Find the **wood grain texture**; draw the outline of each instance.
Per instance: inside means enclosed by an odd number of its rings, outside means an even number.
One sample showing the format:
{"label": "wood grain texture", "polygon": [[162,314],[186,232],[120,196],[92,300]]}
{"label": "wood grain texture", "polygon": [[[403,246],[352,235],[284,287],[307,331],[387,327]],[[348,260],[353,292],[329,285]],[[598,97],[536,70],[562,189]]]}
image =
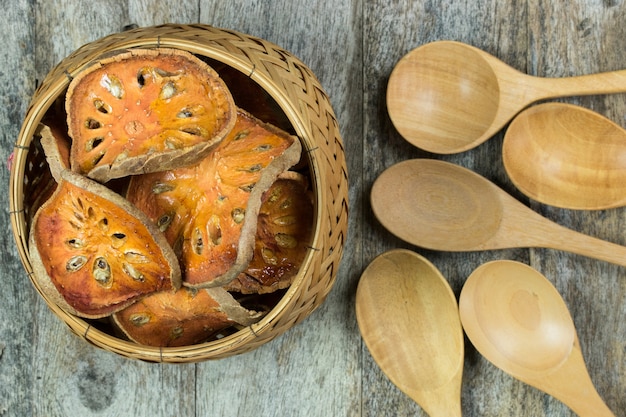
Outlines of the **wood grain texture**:
{"label": "wood grain texture", "polygon": [[[618,416],[626,413],[626,401],[624,381],[616,374],[611,375],[610,369],[626,362],[626,343],[622,335],[626,335],[626,325],[624,321],[626,310],[626,297],[624,282],[626,270],[603,263],[581,261],[580,257],[544,251],[533,251],[534,265],[553,281],[565,299],[578,330],[583,356],[587,362],[591,378],[607,404]],[[531,33],[536,34],[531,39],[529,50],[534,59],[528,64],[537,75],[554,77],[585,74],[626,68],[626,62],[622,53],[624,46],[624,33],[623,3],[610,1],[599,2],[595,7],[588,7],[585,2],[575,2],[567,11],[549,2],[539,1],[529,9],[532,16]],[[546,216],[558,220],[561,224],[624,246],[625,238],[623,231],[626,223],[626,215],[623,209],[608,210],[593,212],[561,210],[533,203],[533,207]],[[624,117],[626,106],[624,94],[573,98],[562,100],[584,106],[603,114],[622,126],[626,126]],[[547,22],[562,22],[558,27]]]}
{"label": "wood grain texture", "polygon": [[[31,374],[30,364],[34,355],[34,346],[32,342],[36,330],[32,324],[38,302],[33,288],[24,278],[24,272],[20,265],[14,239],[8,232],[10,221],[9,214],[5,208],[0,217],[5,232],[0,237],[3,249],[0,255],[0,286],[0,309],[2,317],[0,321],[0,415],[33,415],[33,391],[29,389]],[[6,165],[19,132],[20,124],[35,86],[34,46],[35,28],[33,14],[29,2],[20,1],[5,10],[2,17],[3,27],[7,28],[0,52],[0,58],[4,64],[0,73],[0,128],[2,144],[0,148],[0,160],[3,165],[0,171],[0,177],[4,185],[9,183],[9,172]],[[0,196],[2,207],[8,207],[8,193],[2,192]]]}
{"label": "wood grain texture", "polygon": [[[573,1],[566,6],[547,0],[438,0],[426,1],[350,0],[331,2],[272,0],[233,1],[113,0],[87,2],[76,0],[11,0],[0,18],[5,38],[1,48],[0,93],[1,161],[8,159],[35,86],[58,61],[83,44],[135,24],[145,26],[170,22],[205,23],[262,37],[292,52],[313,70],[328,93],[338,118],[348,163],[350,186],[349,234],[337,283],[324,304],[302,323],[263,347],[242,356],[196,364],[166,365],[127,360],[91,346],[71,334],[38,297],[23,270],[10,231],[9,213],[1,215],[4,229],[0,271],[0,416],[250,416],[425,416],[423,410],[386,379],[363,344],[354,317],[354,295],[361,272],[378,253],[397,247],[410,247],[430,259],[448,279],[457,297],[472,269],[491,259],[515,259],[535,266],[558,287],[572,313],[591,378],[608,406],[619,416],[626,411],[626,269],[553,250],[509,250],[469,253],[451,253],[420,250],[393,237],[376,222],[369,207],[369,192],[374,179],[389,165],[413,157],[445,159],[475,170],[557,223],[622,245],[626,244],[626,209],[576,213],[526,201],[507,178],[500,159],[502,132],[477,148],[462,154],[441,157],[416,149],[401,138],[389,122],[384,101],[387,80],[393,66],[405,53],[424,43],[441,39],[461,40],[483,49],[515,68],[539,76],[565,76],[626,68],[626,30],[623,0]],[[573,417],[573,413],[561,403],[509,377],[480,356],[467,340],[462,398],[464,416]],[[564,99],[589,107],[626,126],[626,94]],[[8,185],[9,171],[1,168],[2,180]],[[8,208],[8,193],[1,193],[0,198]]]}

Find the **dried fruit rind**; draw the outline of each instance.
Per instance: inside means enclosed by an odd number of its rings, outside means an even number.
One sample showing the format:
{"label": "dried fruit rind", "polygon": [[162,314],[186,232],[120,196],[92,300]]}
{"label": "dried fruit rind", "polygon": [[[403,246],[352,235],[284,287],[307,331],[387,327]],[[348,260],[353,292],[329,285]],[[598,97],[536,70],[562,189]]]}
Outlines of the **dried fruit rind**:
{"label": "dried fruit rind", "polygon": [[[255,323],[268,311],[281,297],[280,293],[261,296],[241,294],[262,294],[289,287],[308,249],[313,218],[313,205],[306,188],[309,180],[287,169],[302,161],[300,139],[237,108],[229,91],[217,73],[194,55],[178,50],[158,48],[111,51],[80,72],[70,84],[65,100],[56,100],[57,108],[43,121],[34,139],[42,146],[50,169],[45,169],[53,189],[34,210],[28,242],[34,281],[47,298],[69,313],[89,319],[110,318],[132,342],[155,346],[182,346],[201,343]],[[236,300],[229,291],[240,292]]]}
{"label": "dried fruit rind", "polygon": [[185,51],[161,48],[157,49],[134,49],[105,58],[83,71],[70,83],[66,97],[66,110],[69,135],[73,140],[71,155],[71,169],[101,182],[125,176],[170,169],[193,164],[206,155],[233,128],[236,117],[236,108],[231,93],[217,72],[200,59]]}
{"label": "dried fruit rind", "polygon": [[211,338],[218,332],[234,325],[247,326],[256,322],[262,317],[263,313],[248,310],[242,306],[224,289],[218,287],[207,289],[193,289],[183,288],[175,293],[161,292],[145,297],[134,304],[114,314],[113,318],[115,323],[129,339],[139,344],[164,347],[169,346],[186,346],[201,343]]}
{"label": "dried fruit rind", "polygon": [[42,147],[52,175],[58,184],[61,180],[61,172],[70,169],[70,159],[71,140],[57,126],[40,124],[38,131]]}
{"label": "dried fruit rind", "polygon": [[178,289],[181,284],[181,274],[175,254],[163,236],[145,216],[122,197],[100,184],[80,175],[65,170],[60,172],[61,181],[52,197],[38,209],[33,220],[29,238],[29,249],[35,279],[42,291],[67,312],[86,318],[98,318],[107,316],[129,305],[145,295],[158,291]]}
{"label": "dried fruit rind", "polygon": [[289,171],[280,176],[267,192],[263,196],[257,224],[257,230],[254,254],[253,258],[245,271],[224,287],[230,291],[235,291],[245,294],[263,294],[286,288],[290,286],[299,269],[308,250],[313,226],[313,212],[314,208],[313,199],[308,189],[307,179],[297,172]]}
{"label": "dried fruit rind", "polygon": [[190,287],[211,287],[224,285],[231,281],[246,268],[253,256],[257,219],[263,194],[280,174],[299,161],[302,148],[298,138],[259,120],[239,108],[236,126],[219,145],[204,159],[193,167],[132,177],[126,197],[149,216],[164,233],[180,258],[183,272],[183,284]]}

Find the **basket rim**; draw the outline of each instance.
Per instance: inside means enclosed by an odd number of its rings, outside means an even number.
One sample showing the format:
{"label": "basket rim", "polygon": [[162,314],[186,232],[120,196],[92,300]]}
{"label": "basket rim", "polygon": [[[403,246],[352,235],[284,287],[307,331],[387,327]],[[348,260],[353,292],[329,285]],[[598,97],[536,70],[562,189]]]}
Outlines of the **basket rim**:
{"label": "basket rim", "polygon": [[[223,338],[200,344],[181,347],[151,347],[129,342],[109,334],[95,327],[83,319],[67,313],[50,300],[41,290],[32,277],[33,272],[28,251],[27,227],[23,202],[24,188],[23,181],[29,148],[39,124],[56,99],[66,90],[72,78],[86,67],[93,63],[93,59],[86,59],[70,71],[64,71],[63,75],[43,82],[53,82],[45,91],[36,93],[27,112],[15,146],[10,178],[10,211],[12,228],[22,261],[31,282],[50,308],[78,335],[97,346],[128,356],[156,362],[185,362],[211,359],[211,354],[232,349],[255,339],[272,328],[271,323],[281,317],[296,297],[323,239],[322,233],[323,201],[325,197],[326,177],[320,173],[322,165],[315,152],[314,136],[299,110],[285,92],[268,76],[245,60],[215,46],[167,35],[149,35],[136,39],[121,39],[100,50],[98,54],[116,50],[139,48],[167,48],[182,49],[223,63],[243,73],[262,88],[275,100],[293,127],[303,146],[303,153],[307,155],[313,188],[315,189],[315,222],[309,250],[293,282],[278,302],[260,321]],[[140,28],[135,30],[148,30],[153,28]],[[102,41],[114,35],[110,35],[98,41]],[[237,33],[227,29],[226,33]],[[55,68],[63,64],[62,60]]]}

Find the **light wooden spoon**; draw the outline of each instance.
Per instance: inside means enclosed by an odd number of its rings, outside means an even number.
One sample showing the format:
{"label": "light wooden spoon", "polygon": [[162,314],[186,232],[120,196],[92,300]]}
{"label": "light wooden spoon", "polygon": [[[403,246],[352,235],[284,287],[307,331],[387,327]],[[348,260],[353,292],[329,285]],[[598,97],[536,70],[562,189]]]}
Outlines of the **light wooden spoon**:
{"label": "light wooden spoon", "polygon": [[388,378],[403,392],[413,399],[431,416],[461,416],[461,389],[464,355],[464,342],[456,299],[448,283],[439,271],[425,258],[411,251],[398,249],[381,254],[373,260],[362,274],[356,293],[356,316],[362,336],[373,358]]}
{"label": "light wooden spoon", "polygon": [[544,103],[526,109],[513,120],[507,129],[503,145],[503,162],[510,179],[524,194],[537,201],[562,208],[591,210],[613,208],[626,205],[626,130],[601,115],[588,109],[565,103]]}
{"label": "light wooden spoon", "polygon": [[398,237],[416,246],[441,251],[471,251],[523,247],[539,247],[557,249],[591,257],[626,267],[626,247],[604,241],[563,227],[539,215],[483,177],[463,167],[443,161],[428,159],[414,159],[401,162],[386,169],[374,182],[371,192],[371,204],[374,214],[385,228]]}
{"label": "light wooden spoon", "polygon": [[513,68],[480,49],[462,43],[450,41],[438,41],[423,45],[411,51],[400,60],[391,73],[387,90],[387,104],[389,115],[397,131],[408,141],[418,147],[431,152],[449,154],[465,151],[481,144],[496,133],[521,110],[537,100],[568,96],[626,92],[626,70],[564,78],[542,78],[528,75]]}
{"label": "light wooden spoon", "polygon": [[459,303],[462,325],[469,339],[479,352],[493,364],[516,378],[557,398],[581,416],[615,417],[596,391],[588,373],[581,351],[575,327],[566,305],[554,286],[536,270],[522,263],[511,261],[493,261],[478,267],[467,280],[462,290]]}

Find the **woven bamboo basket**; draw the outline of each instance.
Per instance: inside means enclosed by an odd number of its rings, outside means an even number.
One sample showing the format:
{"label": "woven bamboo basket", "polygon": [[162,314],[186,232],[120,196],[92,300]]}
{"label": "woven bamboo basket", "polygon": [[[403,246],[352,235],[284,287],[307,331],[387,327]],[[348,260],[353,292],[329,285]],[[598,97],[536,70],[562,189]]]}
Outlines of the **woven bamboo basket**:
{"label": "woven bamboo basket", "polygon": [[[26,115],[14,150],[10,182],[10,209],[13,232],[21,259],[30,280],[50,308],[77,336],[98,347],[130,358],[154,362],[192,362],[222,358],[250,351],[275,338],[306,318],[325,300],[335,281],[347,230],[347,173],[342,141],[335,115],[327,96],[312,71],[290,53],[267,41],[237,32],[204,25],[168,25],[134,29],[109,36],[81,47],[57,65],[47,76],[35,92]],[[46,297],[34,280],[28,248],[29,224],[40,198],[53,183],[46,161],[35,137],[36,128],[46,113],[59,97],[63,97],[71,79],[97,58],[113,51],[137,48],[165,47],[185,50],[243,77],[250,85],[263,90],[274,100],[291,129],[301,140],[310,175],[316,203],[314,232],[308,253],[295,280],[261,321],[215,341],[178,348],[147,347],[124,340],[90,322],[67,313]]]}

